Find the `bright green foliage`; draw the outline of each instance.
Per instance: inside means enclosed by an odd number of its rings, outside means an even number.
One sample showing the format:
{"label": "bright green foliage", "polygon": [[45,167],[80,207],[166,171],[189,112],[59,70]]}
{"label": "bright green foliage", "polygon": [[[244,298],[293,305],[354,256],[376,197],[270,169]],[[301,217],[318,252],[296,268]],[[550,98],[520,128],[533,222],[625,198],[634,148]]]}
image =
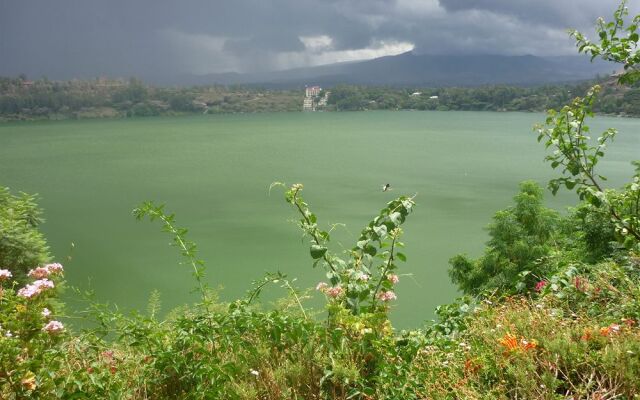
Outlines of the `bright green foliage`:
{"label": "bright green foliage", "polygon": [[595,263],[613,255],[620,246],[617,242],[615,224],[611,221],[610,214],[605,209],[583,202],[575,208],[571,210],[569,216],[562,221],[562,233],[567,249],[573,249],[573,253],[576,259],[589,263]]}
{"label": "bright green foliage", "polygon": [[547,148],[553,148],[554,152],[545,159],[551,162],[552,168],[563,167],[562,176],[551,180],[548,185],[554,194],[563,186],[570,190],[575,188],[579,196],[595,207],[606,210],[615,226],[618,241],[629,248],[636,246],[640,240],[640,177],[637,172],[632,182],[619,191],[604,188],[601,182],[607,179],[597,173],[595,167],[604,155],[607,142],[612,140],[616,133],[616,129],[608,129],[597,140],[597,145],[590,145],[589,128],[585,123],[585,118],[593,115],[592,108],[595,97],[600,90],[598,85],[591,90],[586,98],[576,98],[571,105],[565,107],[559,112],[550,109],[545,125],[540,125],[535,128],[538,133],[538,141],[544,140]]}
{"label": "bright green foliage", "polygon": [[310,256],[315,260],[314,267],[320,263],[327,272],[327,277],[330,283],[324,291],[328,296],[356,314],[385,310],[384,303],[397,298],[392,289],[398,278],[395,272],[398,267],[397,261],[406,261],[406,256],[397,250],[405,245],[398,240],[402,234],[401,226],[415,205],[413,198],[402,196],[390,202],[380,212],[362,231],[355,246],[348,253],[349,259],[340,258],[329,251],[327,246],[330,240],[330,233],[318,228],[317,217],[311,211],[300,195],[303,186],[295,183],[285,194],[286,201],[294,206],[300,215],[299,226],[310,240]]}
{"label": "bright green foliage", "polygon": [[559,112],[550,109],[544,126],[537,126],[538,142],[544,139],[546,148],[553,147],[554,152],[544,159],[550,162],[552,168],[562,167],[562,177],[551,180],[548,185],[555,195],[562,184],[570,190],[577,186],[577,191],[581,199],[586,199],[597,207],[602,203],[597,193],[603,191],[598,180],[606,180],[606,178],[596,174],[595,168],[599,160],[603,157],[607,142],[612,141],[618,131],[614,129],[608,129],[599,137],[595,146],[590,145],[589,128],[585,123],[586,116],[593,117],[592,107],[596,96],[600,90],[600,86],[595,86],[589,92],[585,98],[576,98],[571,105],[566,106]]}
{"label": "bright green foliage", "polygon": [[[62,310],[60,303],[56,301],[57,291],[63,285],[62,270],[47,272],[45,276],[38,277],[45,279],[28,278],[28,286],[18,289],[17,283],[0,279],[0,399],[40,399],[55,398],[62,395],[61,384],[68,377],[63,371],[63,348],[67,339],[65,327],[56,320]],[[43,274],[48,271],[47,267],[40,268]]]}
{"label": "bright green foliage", "polygon": [[[515,291],[517,283],[521,283],[520,289],[533,286],[536,277],[542,276],[546,273],[544,264],[537,261],[550,253],[553,247],[553,238],[558,228],[558,213],[542,206],[542,190],[535,182],[529,181],[521,184],[519,194],[514,198],[516,206],[497,212],[492,223],[489,227],[490,240],[483,256],[477,260],[471,260],[463,255],[458,255],[450,260],[451,267],[450,274],[451,279],[465,294],[477,294],[487,291],[496,290],[507,293]],[[527,277],[522,281],[522,273],[528,273]]]}
{"label": "bright green foliage", "polygon": [[187,229],[174,226],[175,216],[173,213],[168,215],[164,213],[164,205],[157,206],[152,202],[145,202],[140,207],[133,210],[133,213],[137,220],[141,220],[147,215],[151,221],[158,219],[163,223],[162,231],[173,235],[173,241],[172,245],[179,249],[181,255],[191,267],[193,271],[193,275],[197,282],[203,303],[207,301],[207,289],[204,280],[204,261],[197,258],[197,248],[196,244],[186,239]]}
{"label": "bright green foliage", "polygon": [[640,78],[640,72],[636,66],[640,61],[640,52],[637,48],[640,37],[638,33],[638,25],[640,22],[640,15],[634,17],[628,25],[624,18],[628,15],[627,0],[623,0],[620,5],[614,13],[613,21],[607,22],[603,18],[598,19],[596,30],[599,39],[599,43],[595,43],[589,40],[581,33],[574,30],[570,31],[571,36],[576,37],[576,44],[579,52],[591,55],[592,60],[599,57],[605,60],[615,62],[623,65],[624,69],[624,73],[619,76],[619,83],[633,83]]}
{"label": "bright green foliage", "polygon": [[43,222],[41,209],[36,205],[36,196],[22,193],[18,196],[12,195],[8,188],[0,187],[0,269],[9,269],[13,274],[14,280],[24,281],[27,271],[46,262],[50,259],[47,245],[44,237],[37,228]]}
{"label": "bright green foliage", "polygon": [[[552,146],[555,150],[553,155],[547,157],[554,169],[559,165],[564,165],[563,177],[552,180],[549,184],[555,194],[561,184],[572,190],[576,185],[579,196],[595,206],[604,208],[609,214],[616,228],[617,240],[626,247],[640,249],[640,174],[636,173],[632,182],[619,191],[605,189],[598,180],[606,180],[593,170],[599,159],[603,157],[606,142],[614,137],[616,132],[613,128],[606,131],[598,138],[598,146],[589,147],[588,127],[584,123],[585,117],[594,115],[592,110],[594,99],[601,88],[595,86],[584,99],[576,98],[570,106],[566,106],[559,113],[551,109],[545,125],[536,127],[539,142],[544,138],[547,147]],[[632,84],[640,80],[640,72],[637,68],[640,58],[640,51],[636,50],[640,36],[637,32],[640,15],[633,18],[630,25],[626,26],[625,17],[629,14],[624,0],[614,14],[614,20],[607,23],[601,18],[596,28],[599,38],[599,43],[592,43],[581,33],[575,31],[571,32],[576,38],[579,51],[591,54],[592,59],[597,57],[623,64],[625,72],[618,78],[621,83]]]}

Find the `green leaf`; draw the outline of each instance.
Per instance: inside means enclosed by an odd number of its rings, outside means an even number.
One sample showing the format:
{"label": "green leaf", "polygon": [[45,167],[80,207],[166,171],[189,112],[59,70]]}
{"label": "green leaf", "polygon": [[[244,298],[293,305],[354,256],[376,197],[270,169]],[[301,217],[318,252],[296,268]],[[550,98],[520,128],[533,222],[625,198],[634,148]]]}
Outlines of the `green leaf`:
{"label": "green leaf", "polygon": [[384,225],[380,225],[382,226],[377,226],[373,227],[374,232],[382,239],[387,235],[387,227]]}
{"label": "green leaf", "polygon": [[406,262],[406,258],[405,254],[398,252],[396,255],[398,259],[399,259],[404,262]]}
{"label": "green leaf", "polygon": [[377,252],[376,248],[375,247],[371,245],[368,245],[363,249],[364,253],[365,253],[371,256],[375,256]]}
{"label": "green leaf", "polygon": [[400,225],[402,223],[401,220],[402,215],[398,212],[395,212],[391,214],[390,213],[389,217],[392,222],[396,225]]}
{"label": "green leaf", "polygon": [[310,248],[310,254],[313,259],[318,259],[324,256],[328,250],[327,247],[315,244],[312,244]]}

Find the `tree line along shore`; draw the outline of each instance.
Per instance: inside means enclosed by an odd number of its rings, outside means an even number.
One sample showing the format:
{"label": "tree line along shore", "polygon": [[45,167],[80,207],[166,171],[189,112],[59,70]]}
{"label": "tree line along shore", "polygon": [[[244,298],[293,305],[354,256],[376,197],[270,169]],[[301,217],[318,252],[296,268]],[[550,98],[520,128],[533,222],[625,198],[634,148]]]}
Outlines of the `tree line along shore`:
{"label": "tree line along shore", "polygon": [[[205,114],[270,112],[298,112],[303,110],[304,88],[281,90],[268,89],[255,86],[225,86],[159,87],[146,84],[137,79],[106,79],[55,81],[45,79],[29,80],[24,76],[14,78],[0,77],[0,121],[80,119],[91,118],[116,118]],[[326,106],[319,107],[317,111],[411,110],[466,111],[509,111],[542,112],[547,109],[560,107],[575,97],[584,95],[595,82],[604,88],[594,108],[595,112],[613,115],[640,116],[640,88],[637,84],[621,85],[612,77],[600,77],[592,81],[531,87],[500,85],[468,87],[416,88],[380,87],[341,85],[332,87]]]}

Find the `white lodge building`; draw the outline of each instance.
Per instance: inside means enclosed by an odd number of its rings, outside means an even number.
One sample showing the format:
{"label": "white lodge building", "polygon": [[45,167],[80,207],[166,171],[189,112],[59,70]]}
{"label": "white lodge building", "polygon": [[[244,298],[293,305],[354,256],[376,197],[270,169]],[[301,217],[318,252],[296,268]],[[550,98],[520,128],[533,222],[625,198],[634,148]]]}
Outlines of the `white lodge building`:
{"label": "white lodge building", "polygon": [[322,89],[318,86],[312,86],[310,87],[306,87],[305,90],[305,96],[308,97],[314,97],[319,95]]}
{"label": "white lodge building", "polygon": [[322,88],[319,86],[311,86],[309,87],[305,87],[305,97],[303,103],[303,111],[316,111],[318,107],[326,107],[327,105],[328,97],[330,93],[329,92],[325,92],[323,97],[319,99],[318,97],[322,91]]}

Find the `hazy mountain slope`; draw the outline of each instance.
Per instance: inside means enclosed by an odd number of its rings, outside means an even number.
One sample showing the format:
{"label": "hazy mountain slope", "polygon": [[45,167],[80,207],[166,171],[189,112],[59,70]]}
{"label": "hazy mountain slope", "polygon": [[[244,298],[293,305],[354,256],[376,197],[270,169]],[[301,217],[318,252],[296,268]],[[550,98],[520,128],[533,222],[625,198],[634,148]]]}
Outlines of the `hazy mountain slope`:
{"label": "hazy mountain slope", "polygon": [[253,84],[271,87],[293,87],[309,84],[318,84],[326,86],[345,84],[406,86],[473,86],[491,84],[531,85],[589,79],[599,74],[609,74],[615,69],[614,65],[602,62],[590,63],[588,58],[579,56],[555,57],[480,55],[417,55],[410,52],[394,56],[389,56],[360,62],[342,63],[314,67],[262,73],[247,74],[229,73],[198,76],[184,76],[174,79],[177,84]]}

